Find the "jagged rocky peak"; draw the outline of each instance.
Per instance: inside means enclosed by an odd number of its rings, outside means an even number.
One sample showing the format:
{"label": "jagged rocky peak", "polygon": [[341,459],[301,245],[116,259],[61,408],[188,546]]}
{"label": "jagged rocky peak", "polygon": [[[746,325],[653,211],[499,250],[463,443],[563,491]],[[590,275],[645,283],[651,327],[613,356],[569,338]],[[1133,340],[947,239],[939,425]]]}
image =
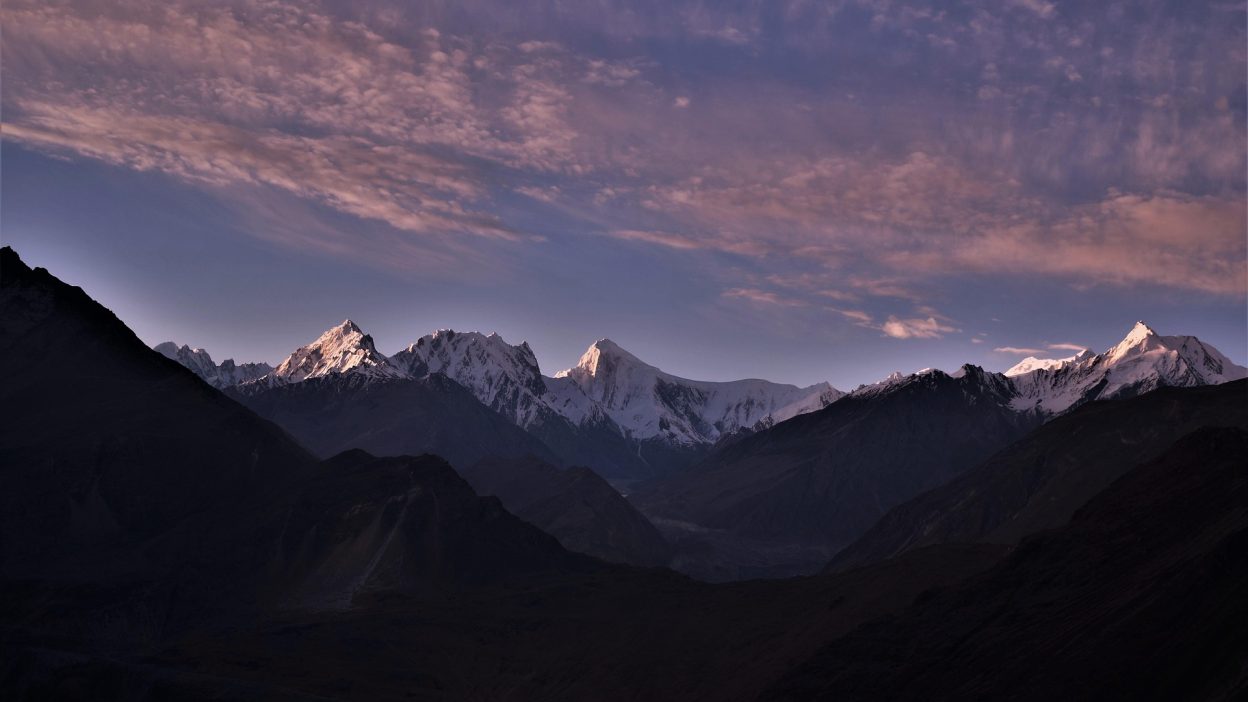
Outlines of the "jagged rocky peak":
{"label": "jagged rocky peak", "polygon": [[206,349],[198,348],[193,349],[185,344],[179,346],[170,340],[154,346],[154,350],[168,358],[177,361],[201,376],[205,375],[204,371],[211,369],[215,370],[216,366]]}
{"label": "jagged rocky peak", "polygon": [[209,353],[201,348],[192,348],[185,344],[180,346],[170,340],[157,345],[153,349],[166,357],[179,363],[213,386],[219,388],[229,387],[242,383],[256,380],[270,373],[274,369],[266,363],[250,363],[236,364],[233,359],[228,359],[219,364],[214,363]]}
{"label": "jagged rocky peak", "polygon": [[377,378],[403,377],[407,375],[376,349],[372,338],[361,330],[352,320],[348,319],[326,331],[311,343],[298,349],[285,359],[272,374],[275,378],[289,382],[297,382],[312,378],[348,373]]}
{"label": "jagged rocky peak", "polygon": [[414,377],[422,377],[431,373],[444,374],[467,388],[483,402],[519,422],[526,409],[547,391],[535,354],[526,341],[516,345],[509,344],[497,333],[464,332],[442,329],[419,339],[394,355],[391,360],[399,368]]}
{"label": "jagged rocky peak", "polygon": [[526,340],[516,345],[509,344],[496,332],[485,334],[476,331],[460,332],[449,329],[440,329],[419,339],[394,355],[391,359],[401,366],[412,363],[414,372],[418,363],[428,365],[424,372],[445,372],[444,368],[458,366],[489,365],[522,368],[536,375],[540,374],[538,360]]}
{"label": "jagged rocky peak", "polygon": [[556,377],[596,377],[605,373],[609,373],[621,366],[630,366],[649,371],[659,370],[645,363],[635,356],[608,338],[603,338],[594,342],[580,358],[576,366],[556,373]]}

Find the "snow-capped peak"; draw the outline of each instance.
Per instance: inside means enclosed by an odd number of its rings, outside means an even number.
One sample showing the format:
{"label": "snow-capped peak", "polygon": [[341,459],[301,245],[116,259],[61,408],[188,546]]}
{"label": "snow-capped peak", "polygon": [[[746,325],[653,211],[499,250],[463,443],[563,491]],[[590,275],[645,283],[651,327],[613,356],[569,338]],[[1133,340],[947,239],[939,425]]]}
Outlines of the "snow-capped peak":
{"label": "snow-capped peak", "polygon": [[624,365],[647,369],[657,373],[658,369],[645,363],[606,337],[594,342],[580,358],[576,366],[555,373],[556,378],[576,376],[593,377],[603,373],[609,373],[614,368]]}
{"label": "snow-capped peak", "polygon": [[1058,413],[1092,400],[1134,396],[1161,387],[1187,387],[1220,383],[1248,377],[1248,369],[1233,363],[1216,349],[1191,336],[1161,336],[1144,322],[1137,322],[1123,340],[1102,354],[1095,355],[1087,350],[1050,367],[1042,367],[1015,374],[1012,379],[1020,396],[1015,404],[1021,408],[1037,408],[1048,413]]}
{"label": "snow-capped peak", "polygon": [[1005,377],[1012,377],[1025,374],[1037,370],[1052,370],[1087,358],[1093,355],[1090,350],[1085,349],[1074,355],[1065,358],[1055,359],[1050,359],[1028,356],[1014,366],[1004,372]]}
{"label": "snow-capped peak", "polygon": [[541,410],[541,398],[546,392],[546,386],[533,351],[526,342],[512,346],[497,333],[463,332],[444,329],[422,337],[390,358],[395,365],[413,377],[422,377],[430,373],[442,373],[467,388],[480,400],[522,426],[527,426]]}
{"label": "snow-capped peak", "polygon": [[310,378],[349,373],[378,378],[389,378],[404,377],[405,373],[395,366],[383,355],[377,351],[371,336],[365,334],[352,320],[348,319],[326,331],[311,343],[298,349],[285,359],[271,375],[276,379],[288,382],[299,382]]}
{"label": "snow-capped peak", "polygon": [[755,379],[725,382],[695,381],[668,374],[644,362],[605,337],[591,345],[574,367],[558,373],[552,391],[563,393],[568,385],[574,386],[632,437],[641,439],[660,438],[682,444],[712,443],[724,434],[782,421],[798,414],[822,408],[844,394],[825,383],[803,388]]}
{"label": "snow-capped peak", "polygon": [[1140,320],[1133,327],[1122,341],[1106,352],[1106,359],[1112,363],[1149,350],[1161,347],[1163,343],[1161,337],[1151,328]]}

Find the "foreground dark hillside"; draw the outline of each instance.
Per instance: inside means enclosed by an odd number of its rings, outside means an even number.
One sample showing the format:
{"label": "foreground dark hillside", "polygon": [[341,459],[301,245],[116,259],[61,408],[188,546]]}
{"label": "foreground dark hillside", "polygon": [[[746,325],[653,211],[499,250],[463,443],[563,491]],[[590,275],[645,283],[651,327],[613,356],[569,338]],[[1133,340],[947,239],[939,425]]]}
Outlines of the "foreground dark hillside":
{"label": "foreground dark hillside", "polygon": [[515,459],[491,457],[458,470],[479,494],[498,497],[509,511],[555,536],[569,550],[594,556],[612,562],[644,566],[663,566],[668,564],[671,549],[654,526],[605,480],[589,468],[577,467],[562,470],[534,457]]}
{"label": "foreground dark hillside", "polygon": [[893,556],[907,550],[943,543],[987,542],[1011,544],[1034,532],[1064,525],[1078,508],[1137,464],[1155,458],[1184,435],[1204,426],[1248,428],[1248,381],[1237,381],[1221,385],[1179,389],[1165,387],[1136,398],[1091,403],[1048,423],[961,476],[894,508],[852,545],[837,555],[829,567],[836,570]]}
{"label": "foreground dark hillside", "polygon": [[1002,564],[960,586],[924,599],[897,618],[869,625],[832,644],[771,689],[768,699],[917,700],[1011,699],[1016,700],[1091,699],[1242,699],[1248,688],[1248,531],[1248,431],[1232,428],[1208,428],[1189,434],[1152,462],[1132,470],[1078,511],[1068,526],[1026,539]]}
{"label": "foreground dark hillside", "polygon": [[556,463],[556,455],[539,440],[478,401],[470,392],[441,374],[420,378],[374,379],[356,376],[319,377],[293,384],[267,388],[260,386],[229,390],[230,395],[261,416],[278,424],[320,457],[326,457],[357,447],[379,456],[438,454],[457,467],[467,466],[489,456],[520,458],[532,455]]}

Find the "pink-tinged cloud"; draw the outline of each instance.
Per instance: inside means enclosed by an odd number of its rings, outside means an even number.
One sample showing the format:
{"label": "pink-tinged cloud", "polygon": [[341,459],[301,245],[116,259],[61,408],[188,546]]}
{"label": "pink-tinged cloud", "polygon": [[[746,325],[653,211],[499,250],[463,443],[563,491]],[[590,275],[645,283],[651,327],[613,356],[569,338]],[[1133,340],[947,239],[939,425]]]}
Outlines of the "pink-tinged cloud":
{"label": "pink-tinged cloud", "polygon": [[890,337],[898,339],[940,339],[944,334],[958,332],[959,329],[939,321],[935,317],[922,318],[900,319],[892,315],[879,327],[884,334]]}
{"label": "pink-tinged cloud", "polygon": [[1052,343],[1047,345],[1047,348],[1051,350],[1064,350],[1080,352],[1088,349],[1088,347],[1082,345],[1070,343]]}
{"label": "pink-tinged cloud", "polygon": [[1021,347],[1004,346],[993,348],[994,352],[1021,355],[1033,356],[1044,353],[1044,349]]}
{"label": "pink-tinged cloud", "polygon": [[760,304],[784,307],[800,307],[808,304],[803,301],[782,296],[770,291],[748,288],[733,288],[723,292],[721,296],[727,298],[737,298]]}
{"label": "pink-tinged cloud", "polygon": [[610,236],[624,240],[642,242],[679,250],[718,250],[736,254],[749,255],[760,254],[761,248],[748,240],[709,242],[706,238],[670,232],[622,229],[609,232]]}
{"label": "pink-tinged cloud", "polygon": [[259,5],[192,2],[56,5],[16,0],[5,5],[6,138],[49,152],[83,156],[138,170],[155,171],[215,187],[264,185],[411,233],[434,235],[461,233],[518,241],[543,239],[515,231],[489,210],[493,184],[486,182],[482,170],[514,169],[536,173],[586,173],[596,166],[578,149],[579,131],[568,122],[578,84],[613,90],[636,80],[639,70],[611,60],[585,60],[553,44],[506,46],[455,38],[431,29],[415,33],[400,45],[361,23],[332,18],[313,3],[276,1]]}
{"label": "pink-tinged cloud", "polygon": [[[798,59],[822,60],[845,25],[837,4],[792,3],[769,20],[761,8],[673,2],[646,14],[610,5],[516,14],[481,3],[472,22],[425,27],[394,7],[337,9],[298,0],[219,3],[186,0],[58,3],[14,0],[4,3],[5,137],[46,152],[90,158],[233,192],[270,189],[404,232],[402,250],[475,256],[471,245],[447,240],[529,242],[543,240],[513,223],[510,198],[563,218],[558,228],[681,252],[719,273],[716,284],[795,300],[822,297],[870,309],[871,297],[920,303],[942,282],[967,276],[1036,277],[1080,287],[1164,288],[1239,299],[1248,291],[1243,111],[1239,101],[1246,50],[1216,22],[1181,18],[1092,34],[1100,9],[1035,0],[1012,0],[1012,10],[970,6],[962,22],[920,4],[870,4],[871,51],[850,83],[835,74],[804,84],[759,57],[758,38]],[[665,52],[644,55],[649,39],[733,52],[751,71],[687,72]],[[917,310],[875,328],[900,339],[947,334],[948,320]],[[622,40],[595,55],[578,40],[585,32],[548,32],[551,17]],[[1210,12],[1238,27],[1243,8],[1215,7]],[[850,323],[875,325],[832,308]],[[928,66],[933,50],[949,62]]]}
{"label": "pink-tinged cloud", "polygon": [[852,321],[861,326],[873,326],[874,324],[872,316],[866,312],[861,310],[829,308],[833,311]]}

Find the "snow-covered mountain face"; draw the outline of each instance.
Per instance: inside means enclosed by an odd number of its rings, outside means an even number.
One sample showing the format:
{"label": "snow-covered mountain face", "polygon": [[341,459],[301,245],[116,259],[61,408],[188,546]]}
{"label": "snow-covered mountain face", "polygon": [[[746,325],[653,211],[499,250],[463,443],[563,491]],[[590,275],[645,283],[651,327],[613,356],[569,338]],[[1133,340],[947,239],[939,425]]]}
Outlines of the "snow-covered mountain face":
{"label": "snow-covered mountain face", "polygon": [[1248,377],[1248,369],[1233,363],[1216,349],[1193,336],[1161,336],[1142,322],[1138,322],[1121,342],[1102,354],[1084,352],[1042,368],[1016,373],[1017,367],[1008,371],[1018,396],[1013,403],[1019,409],[1037,409],[1046,414],[1057,414],[1092,400],[1132,397],[1161,387],[1187,387],[1217,384]]}
{"label": "snow-covered mountain face", "polygon": [[552,413],[578,426],[608,424],[629,438],[645,440],[657,438],[679,444],[711,444],[725,433],[768,425],[827,405],[842,394],[825,383],[804,389],[755,379],[724,383],[692,381],[667,374],[643,362],[606,339],[591,346],[576,367],[545,378],[529,345],[508,345],[499,335],[441,330],[416,341],[392,357],[393,364],[414,377],[441,372],[469,389],[484,403],[523,427],[549,420]]}
{"label": "snow-covered mountain face", "polygon": [[[1122,341],[1100,355],[1087,350],[1063,359],[1027,358],[1003,373],[979,372],[985,381],[998,386],[1012,397],[1010,403],[1016,410],[1037,412],[1043,416],[1051,417],[1093,400],[1131,397],[1162,387],[1187,387],[1218,384],[1248,377],[1248,369],[1233,363],[1216,349],[1191,336],[1161,336],[1142,322],[1138,322]],[[908,375],[896,372],[879,382],[858,387],[851,394],[858,397],[886,394],[937,371],[927,369]],[[958,377],[976,367],[965,366],[951,376]]]}
{"label": "snow-covered mountain face", "polygon": [[468,389],[482,402],[520,426],[526,427],[543,418],[544,413],[553,411],[545,399],[548,389],[531,348],[524,342],[516,346],[508,344],[496,333],[486,335],[476,332],[456,332],[452,330],[440,330],[419,340],[390,357],[392,363],[411,377],[422,377],[432,373],[441,373]]}
{"label": "snow-covered mountain face", "polygon": [[603,339],[592,345],[574,367],[556,374],[556,379],[566,383],[558,388],[565,395],[573,394],[572,385],[599,407],[633,439],[661,438],[681,445],[711,443],[723,436],[739,430],[765,427],[803,413],[823,408],[844,394],[825,383],[802,388],[755,379],[726,382],[694,381],[670,375],[641,361],[609,340]]}
{"label": "snow-covered mountain face", "polygon": [[1038,370],[1052,370],[1094,355],[1090,350],[1085,350],[1077,354],[1063,359],[1043,359],[1035,357],[1027,357],[1014,366],[1004,372],[1005,377],[1013,377],[1023,375]]}
{"label": "snow-covered mountain face", "polygon": [[267,378],[270,382],[279,383],[298,382],[312,378],[343,374],[373,378],[400,378],[408,376],[376,349],[372,338],[361,330],[355,323],[348,319],[325,332],[313,342],[296,350],[281,363]]}
{"label": "snow-covered mountain face", "polygon": [[266,363],[252,363],[236,364],[233,359],[227,359],[219,365],[213,362],[208,352],[201,348],[193,349],[186,345],[179,346],[170,341],[155,345],[154,350],[169,358],[178,362],[215,387],[224,388],[259,379],[274,370]]}

